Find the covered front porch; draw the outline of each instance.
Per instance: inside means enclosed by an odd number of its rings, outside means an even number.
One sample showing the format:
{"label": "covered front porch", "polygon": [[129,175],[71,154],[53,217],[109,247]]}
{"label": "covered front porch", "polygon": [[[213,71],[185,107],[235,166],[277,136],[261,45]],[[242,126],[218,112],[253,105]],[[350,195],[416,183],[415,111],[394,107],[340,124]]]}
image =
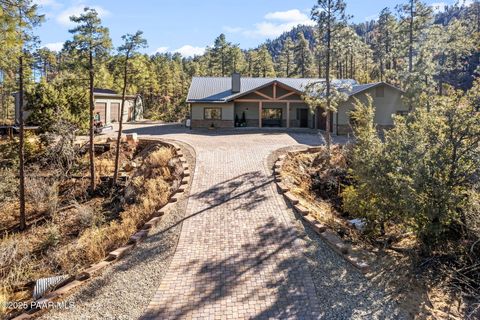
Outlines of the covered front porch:
{"label": "covered front porch", "polygon": [[268,127],[299,128],[315,128],[315,116],[306,103],[301,98],[299,93],[291,90],[290,88],[286,88],[274,82],[273,84],[250,93],[247,95],[234,100],[234,112],[235,118],[234,122],[236,127],[255,127],[259,128]]}

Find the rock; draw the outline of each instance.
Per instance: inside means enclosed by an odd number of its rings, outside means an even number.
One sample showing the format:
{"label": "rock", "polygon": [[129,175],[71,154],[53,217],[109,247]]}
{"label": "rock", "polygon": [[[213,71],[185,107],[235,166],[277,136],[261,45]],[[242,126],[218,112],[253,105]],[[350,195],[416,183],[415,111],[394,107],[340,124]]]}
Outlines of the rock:
{"label": "rock", "polygon": [[134,144],[138,143],[138,137],[137,133],[130,133],[132,134],[127,134],[126,137],[127,142],[130,143]]}
{"label": "rock", "polygon": [[353,227],[361,232],[365,229],[365,222],[363,220],[359,219],[353,219],[348,221],[350,225],[354,226]]}
{"label": "rock", "polygon": [[135,162],[131,162],[129,163],[128,163],[124,165],[124,169],[126,172],[130,172],[134,170],[136,167],[137,169],[137,164]]}

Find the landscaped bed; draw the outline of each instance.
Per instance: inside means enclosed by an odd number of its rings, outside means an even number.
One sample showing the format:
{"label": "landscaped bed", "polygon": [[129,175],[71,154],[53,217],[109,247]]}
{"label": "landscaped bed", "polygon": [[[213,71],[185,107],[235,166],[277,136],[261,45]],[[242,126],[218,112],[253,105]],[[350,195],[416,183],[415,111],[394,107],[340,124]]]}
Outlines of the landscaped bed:
{"label": "landscaped bed", "polygon": [[356,184],[349,173],[352,146],[334,145],[329,156],[325,147],[288,152],[280,163],[281,165],[277,170],[282,191],[288,191],[299,204],[307,213],[321,225],[332,231],[350,247],[365,252],[363,256],[367,257],[371,273],[367,276],[373,281],[385,287],[396,301],[414,318],[446,318],[461,319],[475,314],[477,297],[471,295],[476,289],[471,287],[469,276],[474,277],[475,270],[470,270],[475,264],[465,265],[464,270],[457,270],[449,267],[448,255],[436,254],[426,257],[417,249],[419,245],[416,236],[405,224],[386,223],[382,236],[373,235],[365,219],[345,211],[343,195],[346,187]]}
{"label": "landscaped bed", "polygon": [[[86,192],[89,180],[84,177],[88,171],[87,154],[78,153],[66,174],[57,175],[55,169],[58,167],[51,162],[42,167],[30,170],[27,179],[27,230],[19,233],[16,214],[18,207],[14,191],[9,198],[3,199],[0,209],[0,224],[2,231],[0,242],[0,315],[12,315],[19,311],[8,307],[7,301],[19,302],[31,300],[33,288],[37,279],[59,275],[75,276],[90,265],[103,259],[111,251],[127,243],[130,237],[152,217],[157,209],[165,205],[180,186],[182,177],[183,168],[174,148],[170,145],[153,142],[144,143],[140,145],[122,142],[121,162],[122,167],[120,183],[112,191],[110,181],[114,166],[114,144],[108,141],[106,151],[96,157],[97,189],[93,196]],[[4,168],[2,174],[8,175],[10,170]],[[41,151],[35,152],[40,157]]]}

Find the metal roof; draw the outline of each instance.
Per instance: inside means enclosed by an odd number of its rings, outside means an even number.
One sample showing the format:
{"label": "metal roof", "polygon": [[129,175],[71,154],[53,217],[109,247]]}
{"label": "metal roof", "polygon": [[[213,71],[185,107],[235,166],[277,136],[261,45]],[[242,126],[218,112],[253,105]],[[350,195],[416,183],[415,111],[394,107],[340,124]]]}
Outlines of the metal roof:
{"label": "metal roof", "polygon": [[[198,102],[221,103],[226,103],[249,93],[267,86],[276,82],[290,88],[294,91],[301,93],[307,84],[312,82],[325,81],[325,79],[313,78],[259,78],[241,77],[241,91],[237,93],[232,93],[231,89],[232,83],[231,77],[193,77],[187,97],[187,102],[192,103]],[[384,83],[382,82],[366,84],[358,84],[355,80],[347,79],[333,80],[333,85],[340,83],[348,83],[353,87],[349,95],[351,96],[372,88]],[[399,89],[385,83],[386,84],[398,90]]]}
{"label": "metal roof", "polygon": [[94,88],[94,93],[97,94],[117,94],[117,92],[113,90],[109,89],[98,88]]}

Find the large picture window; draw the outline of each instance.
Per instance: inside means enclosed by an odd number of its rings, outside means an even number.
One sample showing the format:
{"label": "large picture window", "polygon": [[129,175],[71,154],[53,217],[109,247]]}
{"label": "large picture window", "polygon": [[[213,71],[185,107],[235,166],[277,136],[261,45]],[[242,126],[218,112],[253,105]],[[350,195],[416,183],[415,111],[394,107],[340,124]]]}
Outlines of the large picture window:
{"label": "large picture window", "polygon": [[262,117],[263,119],[274,120],[281,120],[282,118],[282,109],[280,108],[264,108],[262,111]]}
{"label": "large picture window", "polygon": [[222,109],[220,108],[204,108],[204,119],[207,120],[221,120],[222,118]]}

